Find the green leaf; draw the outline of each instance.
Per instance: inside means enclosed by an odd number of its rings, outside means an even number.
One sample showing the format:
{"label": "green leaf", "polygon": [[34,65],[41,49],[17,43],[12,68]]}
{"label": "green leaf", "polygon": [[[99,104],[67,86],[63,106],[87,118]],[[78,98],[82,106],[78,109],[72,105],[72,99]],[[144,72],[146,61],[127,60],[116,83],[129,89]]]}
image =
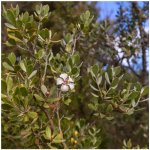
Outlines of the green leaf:
{"label": "green leaf", "polygon": [[116,78],[112,81],[111,86],[112,87],[116,87],[119,83],[119,78]]}
{"label": "green leaf", "polygon": [[14,95],[20,95],[20,88],[18,87],[16,87],[14,93]]}
{"label": "green leaf", "polygon": [[16,61],[16,57],[14,53],[12,51],[8,56],[8,58],[12,65],[14,65]]}
{"label": "green leaf", "polygon": [[45,51],[46,50],[42,49],[38,51],[37,56],[38,54],[38,59],[40,59],[44,57],[45,55]]}
{"label": "green leaf", "polygon": [[24,115],[23,120],[23,122],[28,122],[29,121],[29,117],[26,115]]}
{"label": "green leaf", "polygon": [[99,114],[101,118],[104,118],[106,115],[102,113]]}
{"label": "green leaf", "polygon": [[102,76],[100,76],[97,80],[97,84],[100,85],[102,80]]}
{"label": "green leaf", "polygon": [[7,39],[9,40],[4,43],[4,44],[9,47],[11,47],[15,45],[16,45],[16,44],[15,40],[11,39]]}
{"label": "green leaf", "polygon": [[113,111],[113,107],[110,103],[107,107],[106,112],[112,112]]}
{"label": "green leaf", "polygon": [[135,100],[133,98],[131,102],[132,107],[135,107],[136,105]]}
{"label": "green leaf", "polygon": [[7,76],[6,80],[7,88],[7,92],[8,92],[12,89],[13,85],[13,79],[9,76]]}
{"label": "green leaf", "polygon": [[139,92],[135,91],[133,91],[133,93],[132,91],[128,97],[129,101],[131,98],[131,100],[137,98],[139,96]]}
{"label": "green leaf", "polygon": [[38,116],[37,112],[29,111],[28,114],[29,117],[33,119],[37,118]]}
{"label": "green leaf", "polygon": [[88,106],[91,110],[95,110],[96,112],[97,108],[94,104],[90,103],[89,102]]}
{"label": "green leaf", "polygon": [[48,98],[47,101],[52,103],[53,102],[59,101],[61,98]]}
{"label": "green leaf", "polygon": [[127,147],[130,148],[132,147],[131,139],[130,138],[127,142]]}
{"label": "green leaf", "polygon": [[96,77],[99,71],[99,67],[96,63],[93,67],[92,65],[92,72],[93,72]]}
{"label": "green leaf", "polygon": [[43,8],[44,12],[44,15],[48,15],[49,9],[49,5],[44,5]]}
{"label": "green leaf", "polygon": [[49,126],[47,126],[45,130],[46,137],[49,139],[51,139],[51,130]]}
{"label": "green leaf", "polygon": [[92,95],[97,98],[98,96],[99,98],[99,96],[91,92]]}
{"label": "green leaf", "polygon": [[15,17],[12,11],[11,10],[7,10],[7,14],[6,17],[7,21],[13,25],[15,25],[16,22]]}
{"label": "green leaf", "polygon": [[14,71],[14,68],[7,63],[8,62],[3,62],[3,67],[7,69],[7,70]]}
{"label": "green leaf", "polygon": [[141,96],[144,96],[148,94],[149,93],[149,89],[148,86],[146,86],[142,88],[141,91]]}
{"label": "green leaf", "polygon": [[85,18],[88,20],[90,16],[90,11],[87,10],[85,13]]}
{"label": "green leaf", "polygon": [[24,87],[22,87],[21,86],[20,91],[22,95],[23,96],[27,96],[28,94],[28,92],[26,88]]}
{"label": "green leaf", "polygon": [[41,90],[43,93],[45,95],[47,91],[47,89],[45,85],[42,85],[41,88]]}
{"label": "green leaf", "polygon": [[7,95],[3,94],[1,94],[1,98],[4,99],[2,98],[7,98]]}
{"label": "green leaf", "polygon": [[38,70],[34,70],[29,76],[28,79],[30,79],[34,76],[36,75],[37,71]]}
{"label": "green leaf", "polygon": [[71,70],[72,77],[73,75],[75,79],[76,78],[79,76],[79,69],[75,67]]}
{"label": "green leaf", "polygon": [[70,105],[68,104],[70,104],[72,100],[70,99],[68,99],[63,102],[68,106]]}
{"label": "green leaf", "polygon": [[78,54],[76,54],[74,55],[72,60],[73,64],[77,64],[76,65],[80,63],[80,55]]}
{"label": "green leaf", "polygon": [[17,3],[16,8],[16,16],[20,15],[19,14],[19,10],[20,12],[19,7]]}
{"label": "green leaf", "polygon": [[73,39],[73,36],[69,33],[67,33],[64,38],[66,43],[71,43]]}
{"label": "green leaf", "polygon": [[2,78],[1,83],[1,91],[2,93],[6,93],[7,89],[7,84]]}
{"label": "green leaf", "polygon": [[28,22],[29,18],[29,13],[27,12],[26,11],[23,15],[22,23],[23,22],[24,23]]}
{"label": "green leaf", "polygon": [[18,29],[12,25],[8,23],[5,23],[5,26],[11,29],[15,29],[13,30]]}
{"label": "green leaf", "polygon": [[11,39],[15,40],[17,42],[23,43],[23,41],[16,37],[12,35],[8,34],[8,37]]}
{"label": "green leaf", "polygon": [[105,74],[105,78],[108,84],[110,84],[109,76],[108,75],[106,71]]}
{"label": "green leaf", "polygon": [[110,120],[114,119],[113,115],[112,117],[106,117],[106,119],[110,121]]}
{"label": "green leaf", "polygon": [[44,108],[48,109],[49,107],[48,103],[44,103],[43,106]]}
{"label": "green leaf", "polygon": [[21,60],[19,66],[20,64],[21,69],[25,72],[27,71],[23,60]]}
{"label": "green leaf", "polygon": [[141,85],[138,81],[137,83],[135,83],[136,92],[137,91],[141,91],[142,86]]}
{"label": "green leaf", "polygon": [[34,94],[34,95],[36,99],[36,100],[43,101],[45,100],[40,96],[38,94]]}
{"label": "green leaf", "polygon": [[67,44],[65,48],[65,49],[69,54],[71,52],[72,48],[71,44]]}
{"label": "green leaf", "polygon": [[91,83],[90,86],[94,91],[100,91],[96,88],[95,88]]}
{"label": "green leaf", "polygon": [[130,109],[125,113],[129,115],[133,114],[134,110],[135,109]]}
{"label": "green leaf", "polygon": [[121,71],[121,67],[119,66],[117,67],[116,67],[113,69],[114,73],[113,73],[116,77]]}
{"label": "green leaf", "polygon": [[64,141],[61,134],[57,134],[57,136],[53,139],[52,143],[61,143],[65,141],[65,139]]}
{"label": "green leaf", "polygon": [[49,38],[49,31],[46,27],[46,29],[42,29],[39,33],[40,36],[45,40]]}

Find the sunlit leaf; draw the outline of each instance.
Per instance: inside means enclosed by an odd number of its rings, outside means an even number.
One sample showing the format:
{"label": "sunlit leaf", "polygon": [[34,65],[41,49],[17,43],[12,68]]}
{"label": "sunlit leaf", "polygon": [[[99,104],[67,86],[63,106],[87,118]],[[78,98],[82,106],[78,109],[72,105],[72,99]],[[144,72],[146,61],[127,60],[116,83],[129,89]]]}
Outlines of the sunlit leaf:
{"label": "sunlit leaf", "polygon": [[14,71],[14,68],[7,63],[8,62],[3,62],[3,67],[11,71]]}

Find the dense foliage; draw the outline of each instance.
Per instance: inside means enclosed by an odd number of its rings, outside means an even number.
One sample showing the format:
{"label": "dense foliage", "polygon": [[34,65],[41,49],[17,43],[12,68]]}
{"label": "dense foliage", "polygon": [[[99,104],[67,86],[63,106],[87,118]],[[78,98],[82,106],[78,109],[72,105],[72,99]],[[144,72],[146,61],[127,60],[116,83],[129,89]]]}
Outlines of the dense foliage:
{"label": "dense foliage", "polygon": [[[146,64],[146,51],[148,47],[147,38],[147,34],[143,29],[143,22],[147,20],[147,2],[141,9],[135,2],[131,3],[131,8],[128,12],[133,12],[130,16],[136,11],[140,11],[141,14],[146,16],[142,21],[140,15],[128,18],[129,15],[122,13],[122,6],[118,12],[118,22],[112,26],[113,22],[109,19],[99,22],[96,21],[97,12],[94,11],[95,5],[86,4],[85,7],[82,2],[60,3],[51,2],[46,5],[39,4],[35,6],[35,10],[29,11],[20,10],[21,4],[7,8],[3,4],[3,17],[6,31],[7,39],[3,38],[2,65],[2,120],[2,148],[100,148],[136,148],[148,146],[148,117],[147,113],[148,107],[147,105],[148,87]],[[142,69],[136,71],[130,61],[135,62],[141,53],[143,61]],[[60,7],[66,6],[64,12],[67,14],[62,14]],[[141,36],[137,37],[135,36],[139,27]],[[127,59],[128,65],[124,67],[123,60]],[[78,8],[82,8],[83,12],[75,13]],[[136,138],[142,139],[144,136],[145,140],[139,142]],[[51,5],[55,8],[51,13]],[[138,26],[134,26],[135,19]],[[123,58],[118,54],[122,52]],[[118,40],[115,36],[120,37]],[[112,140],[116,140],[118,144]],[[135,125],[137,128],[133,129]]]}

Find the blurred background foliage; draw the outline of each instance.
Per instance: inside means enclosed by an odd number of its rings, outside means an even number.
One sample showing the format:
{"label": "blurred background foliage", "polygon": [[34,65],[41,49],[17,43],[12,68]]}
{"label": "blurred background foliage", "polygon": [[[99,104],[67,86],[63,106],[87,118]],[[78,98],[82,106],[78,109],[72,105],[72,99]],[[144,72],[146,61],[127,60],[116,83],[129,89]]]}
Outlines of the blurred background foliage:
{"label": "blurred background foliage", "polygon": [[[69,107],[65,106],[61,110],[62,115],[67,113],[75,115],[72,117],[77,119],[76,120],[85,119],[85,125],[89,123],[101,130],[100,133],[101,137],[98,138],[101,144],[98,148],[121,148],[123,145],[123,140],[126,140],[128,144],[124,141],[124,147],[128,148],[132,147],[129,139],[131,139],[133,146],[148,147],[148,113],[149,109],[147,100],[145,103],[138,104],[145,110],[140,110],[129,116],[117,112],[114,119],[110,121],[105,119],[96,119],[91,110],[89,110],[88,103],[92,100],[90,93],[88,82],[89,78],[87,75],[87,68],[95,64],[101,64],[104,71],[111,66],[120,66],[122,69],[124,74],[129,73],[130,75],[129,80],[135,83],[140,82],[143,86],[148,84],[148,57],[149,45],[148,41],[149,33],[145,31],[145,23],[149,18],[149,2],[143,2],[142,8],[137,2],[128,2],[130,7],[126,8],[120,3],[116,14],[116,19],[114,20],[108,17],[102,20],[98,20],[103,12],[96,7],[98,2],[1,2],[7,8],[11,7],[11,5],[15,6],[18,4],[21,13],[27,11],[32,14],[37,4],[49,5],[51,14],[50,15],[47,22],[43,23],[43,28],[47,28],[51,30],[55,33],[53,40],[59,40],[63,38],[66,33],[71,32],[74,27],[74,24],[78,23],[81,14],[88,10],[94,17],[89,27],[83,36],[76,42],[76,49],[80,54],[81,60],[83,64],[80,71],[80,75],[85,77],[81,78],[77,85],[76,92],[70,96],[72,100]],[[3,26],[6,21],[2,16],[2,53],[6,54],[13,51],[18,56],[29,56],[15,47],[8,48],[4,43],[5,43],[7,39],[6,28]],[[2,129],[2,148],[16,148],[20,146],[19,142],[13,140],[11,133],[7,140],[3,135],[7,130],[6,127]],[[53,55],[55,55],[60,52],[62,45],[57,43],[52,46]],[[70,127],[70,136],[73,132],[71,128],[76,124],[76,130],[80,133],[81,132],[78,127],[79,123],[73,123]],[[8,120],[5,117],[2,123],[6,124]],[[2,56],[3,62],[6,58]],[[146,94],[145,99],[149,96]],[[92,131],[96,133],[95,129]]]}

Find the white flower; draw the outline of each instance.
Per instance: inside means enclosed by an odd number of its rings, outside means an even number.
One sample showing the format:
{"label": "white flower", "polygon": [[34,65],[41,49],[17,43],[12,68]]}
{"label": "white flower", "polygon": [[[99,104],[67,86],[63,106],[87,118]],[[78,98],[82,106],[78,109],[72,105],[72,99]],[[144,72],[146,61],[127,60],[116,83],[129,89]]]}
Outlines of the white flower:
{"label": "white flower", "polygon": [[60,85],[60,88],[62,92],[66,92],[70,90],[73,90],[74,88],[74,82],[72,78],[65,73],[63,73],[57,78],[56,83],[59,87]]}

